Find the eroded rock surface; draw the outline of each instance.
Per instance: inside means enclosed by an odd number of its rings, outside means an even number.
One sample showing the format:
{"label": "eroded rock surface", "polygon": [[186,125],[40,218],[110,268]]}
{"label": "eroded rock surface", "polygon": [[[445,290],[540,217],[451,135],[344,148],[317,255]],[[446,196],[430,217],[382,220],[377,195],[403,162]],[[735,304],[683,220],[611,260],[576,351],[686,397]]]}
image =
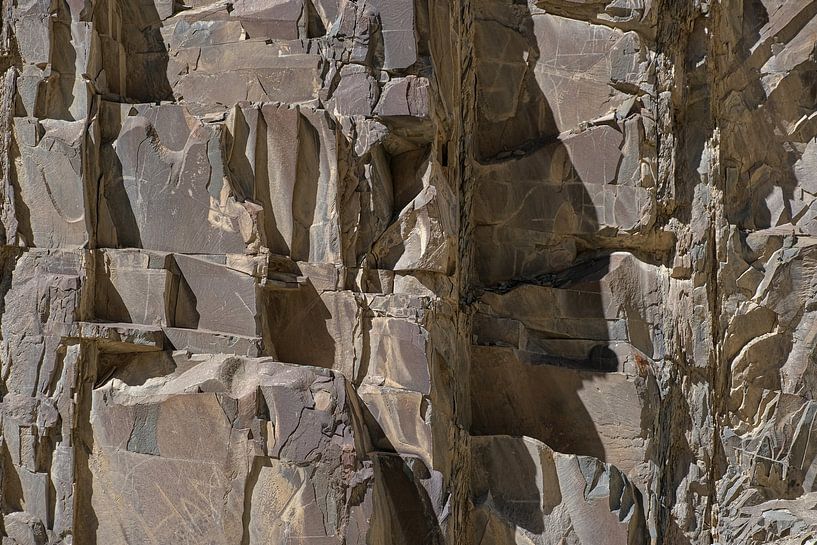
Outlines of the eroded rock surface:
{"label": "eroded rock surface", "polygon": [[817,3],[799,0],[29,0],[2,3],[0,121],[2,125],[0,237],[0,531],[1,545],[269,545],[554,545],[815,545],[817,537],[817,211]]}

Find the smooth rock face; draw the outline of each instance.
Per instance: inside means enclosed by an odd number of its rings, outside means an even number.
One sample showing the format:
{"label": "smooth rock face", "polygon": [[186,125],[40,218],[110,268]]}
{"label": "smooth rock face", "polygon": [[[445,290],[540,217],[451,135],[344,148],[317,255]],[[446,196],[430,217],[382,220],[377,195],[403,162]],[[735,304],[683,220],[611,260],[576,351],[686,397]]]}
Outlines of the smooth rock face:
{"label": "smooth rock face", "polygon": [[57,2],[3,2],[0,33],[0,203],[0,544],[5,545],[385,545],[814,545],[817,541],[817,15],[809,0],[76,0]]}

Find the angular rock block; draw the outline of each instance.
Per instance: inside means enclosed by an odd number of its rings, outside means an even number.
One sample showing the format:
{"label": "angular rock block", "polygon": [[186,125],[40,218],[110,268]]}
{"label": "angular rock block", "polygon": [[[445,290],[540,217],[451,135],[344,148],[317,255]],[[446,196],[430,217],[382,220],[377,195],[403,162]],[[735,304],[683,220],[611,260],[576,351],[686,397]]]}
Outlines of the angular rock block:
{"label": "angular rock block", "polygon": [[319,369],[279,364],[270,360],[227,357],[209,357],[180,362],[172,376],[149,378],[140,386],[125,367],[108,382],[94,390],[87,435],[89,482],[93,492],[77,515],[92,518],[97,522],[85,526],[87,541],[113,543],[199,539],[204,535],[211,543],[270,543],[290,539],[318,542],[364,543],[366,515],[358,502],[351,499],[352,492],[368,494],[360,431],[355,425],[354,399],[349,398],[343,378]]}
{"label": "angular rock block", "polygon": [[97,271],[96,276],[94,316],[97,320],[152,325],[169,325],[175,322],[176,295],[178,290],[178,275],[174,275],[170,269],[170,254],[126,249],[125,251],[102,251],[95,254]]}
{"label": "angular rock block", "polygon": [[481,281],[487,284],[551,273],[568,267],[577,257],[577,239],[602,239],[606,237],[636,235],[646,230],[653,222],[656,211],[655,200],[647,186],[652,183],[633,162],[639,164],[648,152],[637,145],[628,145],[631,130],[640,139],[638,125],[621,123],[621,132],[608,126],[591,128],[577,134],[565,136],[526,155],[478,168],[474,199],[474,213],[477,260]]}
{"label": "angular rock block", "polygon": [[649,470],[650,428],[656,417],[659,394],[655,379],[618,373],[581,371],[538,363],[527,355],[508,348],[473,347],[471,387],[476,394],[472,396],[473,432],[484,436],[504,433],[534,437],[560,452],[590,456],[615,465],[639,486],[645,484]]}
{"label": "angular rock block", "polygon": [[368,331],[369,357],[367,368],[367,378],[373,382],[382,382],[385,386],[410,390],[426,395],[430,394],[431,387],[427,345],[429,333],[421,326],[408,320],[389,317],[373,317]]}
{"label": "angular rock block", "polygon": [[373,0],[372,5],[379,11],[380,32],[382,37],[383,57],[383,68],[387,70],[396,70],[408,68],[417,60],[417,50],[415,32],[415,11],[414,3],[408,0],[389,1],[385,0]]}
{"label": "angular rock block", "polygon": [[523,543],[550,543],[562,540],[583,545],[596,544],[601,538],[606,542],[632,545],[648,543],[648,535],[638,490],[617,468],[590,457],[568,455],[555,452],[541,442],[525,437],[491,436],[471,438],[472,469],[470,495],[475,520],[469,540],[474,543],[518,544]]}
{"label": "angular rock block", "polygon": [[286,39],[293,40],[299,38],[299,23],[306,20],[309,15],[303,12],[307,9],[303,0],[298,0],[266,2],[251,2],[244,0],[239,0],[235,5],[230,15],[239,19],[241,25],[248,34],[254,37],[261,37],[269,39]]}
{"label": "angular rock block", "polygon": [[320,291],[310,282],[296,290],[286,290],[266,289],[262,295],[265,312],[263,320],[264,342],[274,347],[279,358],[285,361],[334,369],[351,378],[355,377],[362,335],[362,310],[354,293],[346,291]]}
{"label": "angular rock block", "polygon": [[363,383],[358,389],[358,393],[370,416],[369,427],[376,430],[374,441],[375,446],[386,451],[394,450],[402,455],[415,456],[428,465],[433,465],[433,450],[432,429],[427,417],[430,405],[427,399],[420,393],[409,390],[392,388]]}
{"label": "angular rock block", "polygon": [[434,434],[432,428],[432,417],[436,409],[432,404],[433,395],[431,382],[433,354],[431,324],[434,320],[433,313],[426,315],[423,311],[423,298],[413,299],[400,295],[384,296],[373,295],[367,304],[369,311],[364,317],[363,352],[365,359],[360,367],[357,390],[365,409],[365,414],[375,447],[385,451],[394,451],[401,455],[420,459],[428,468],[435,468],[434,447]]}
{"label": "angular rock block", "polygon": [[100,352],[113,354],[124,353],[157,352],[164,349],[165,341],[165,335],[161,327],[124,323],[74,322],[68,333],[63,337],[63,341],[88,341],[96,344],[97,348]]}
{"label": "angular rock block", "polygon": [[428,79],[414,76],[408,76],[404,78],[396,78],[388,82],[384,87],[374,113],[381,117],[396,116],[404,116],[424,118],[428,117],[430,113],[429,106],[429,84]]}
{"label": "angular rock block", "polygon": [[242,188],[245,197],[259,204],[264,210],[263,225],[259,227],[270,250],[281,255],[287,255],[298,261],[340,263],[342,255],[339,209],[340,191],[339,168],[335,126],[332,120],[323,112],[274,104],[254,105],[242,103],[233,110],[228,121],[233,139],[228,165],[231,175]]}
{"label": "angular rock block", "polygon": [[2,361],[4,386],[7,392],[36,397],[51,391],[53,381],[59,377],[61,354],[56,353],[62,337],[69,333],[74,324],[90,316],[90,297],[82,251],[43,250],[32,249],[16,257],[6,254],[12,260],[4,262],[3,279],[5,295],[8,299],[4,305],[2,320]]}
{"label": "angular rock block", "polygon": [[153,250],[208,254],[219,253],[242,253],[255,236],[254,214],[257,210],[249,203],[239,202],[225,170],[223,154],[223,127],[207,125],[189,113],[183,105],[142,105],[117,107],[110,105],[102,111],[110,115],[102,132],[110,132],[116,135],[111,147],[103,150],[104,172],[100,215],[103,229],[99,236],[105,246],[143,248]]}
{"label": "angular rock block", "polygon": [[[481,345],[507,346],[537,355],[541,363],[601,371],[624,371],[634,374],[645,372],[644,365],[653,358],[659,358],[665,349],[665,340],[661,330],[661,316],[658,309],[662,303],[659,287],[663,276],[661,269],[643,262],[627,252],[616,252],[547,276],[547,285],[522,284],[503,292],[486,292],[480,299],[475,317],[474,334],[475,343]],[[549,309],[547,314],[541,313],[543,308]]]}
{"label": "angular rock block", "polygon": [[95,254],[97,265],[94,317],[97,321],[159,326],[173,347],[195,353],[221,353],[248,356],[275,355],[274,345],[262,342],[260,326],[264,309],[259,303],[261,283],[256,267],[259,260],[242,256],[193,256],[136,250],[103,250]]}
{"label": "angular rock block", "polygon": [[298,40],[310,33],[308,6],[314,2],[293,1],[257,3],[241,1],[229,6],[225,4],[205,5],[189,11],[184,11],[167,21],[164,31],[167,53],[167,79],[175,97],[191,104],[191,108],[200,113],[222,111],[241,101],[279,101],[291,103],[308,102],[316,98],[321,84],[321,56],[307,49]]}
{"label": "angular rock block", "polygon": [[396,222],[389,226],[375,243],[372,252],[379,268],[397,271],[427,271],[449,274],[454,259],[453,250],[455,238],[452,219],[448,213],[451,196],[431,185],[424,188],[400,213]]}
{"label": "angular rock block", "polygon": [[18,192],[16,206],[17,235],[22,243],[29,246],[52,248],[80,248],[88,243],[90,236],[91,213],[88,209],[90,194],[93,190],[84,170],[82,158],[90,146],[86,133],[85,123],[81,121],[68,121],[46,120],[42,122],[32,118],[14,118],[14,137],[18,147],[21,161],[17,162],[14,174]]}
{"label": "angular rock block", "polygon": [[177,254],[172,257],[180,275],[173,325],[191,329],[200,329],[255,337],[259,332],[258,322],[260,318],[257,300],[258,280],[252,276],[236,271],[217,262],[209,260],[202,256],[190,256]]}
{"label": "angular rock block", "polygon": [[194,329],[167,327],[162,329],[171,345],[178,350],[182,350],[192,353],[219,354],[230,354],[239,356],[256,357],[264,355],[275,357],[274,348],[264,345],[260,336],[246,336]]}

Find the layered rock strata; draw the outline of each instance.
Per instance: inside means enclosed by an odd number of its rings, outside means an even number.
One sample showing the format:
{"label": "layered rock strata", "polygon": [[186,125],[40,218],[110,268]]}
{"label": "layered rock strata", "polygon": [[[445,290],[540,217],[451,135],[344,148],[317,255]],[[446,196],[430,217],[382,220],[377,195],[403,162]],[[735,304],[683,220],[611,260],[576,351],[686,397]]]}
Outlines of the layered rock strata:
{"label": "layered rock strata", "polygon": [[2,2],[0,41],[2,152],[0,280],[0,533],[3,545],[513,544],[813,544],[817,538],[817,404],[817,306],[817,4],[807,0],[84,0],[8,2]]}

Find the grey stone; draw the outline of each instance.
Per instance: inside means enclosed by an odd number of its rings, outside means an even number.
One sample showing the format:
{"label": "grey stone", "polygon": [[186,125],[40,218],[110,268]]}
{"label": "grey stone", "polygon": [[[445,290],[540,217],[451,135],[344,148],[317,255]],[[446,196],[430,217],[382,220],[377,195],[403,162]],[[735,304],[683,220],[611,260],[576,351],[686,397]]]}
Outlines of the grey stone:
{"label": "grey stone", "polygon": [[654,2],[650,0],[184,0],[33,1],[4,3],[0,33],[0,450],[3,545],[166,543],[257,544],[552,544],[814,545],[817,483],[817,371],[817,102],[814,95],[817,11],[809,0]]}

